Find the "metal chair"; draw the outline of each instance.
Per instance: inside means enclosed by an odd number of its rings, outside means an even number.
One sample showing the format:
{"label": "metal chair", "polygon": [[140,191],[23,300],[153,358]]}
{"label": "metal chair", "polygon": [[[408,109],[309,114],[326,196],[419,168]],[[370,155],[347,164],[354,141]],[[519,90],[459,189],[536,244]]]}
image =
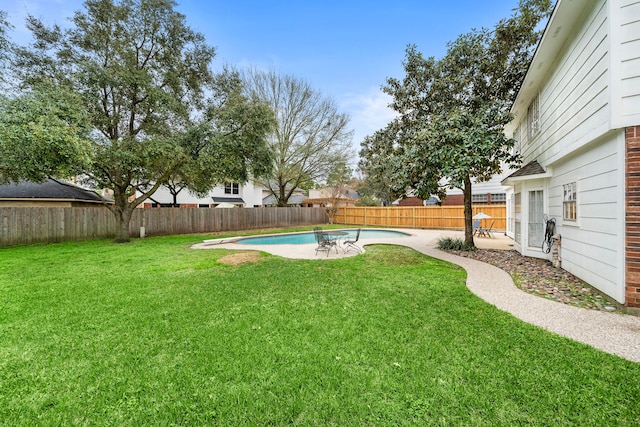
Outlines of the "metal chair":
{"label": "metal chair", "polygon": [[315,227],[314,232],[315,238],[318,245],[315,250],[317,255],[319,251],[327,251],[327,258],[332,247],[335,247],[337,253],[337,242],[328,238],[322,231],[321,227]]}
{"label": "metal chair", "polygon": [[355,239],[353,239],[347,238],[347,239],[343,241],[343,252],[346,253],[351,250],[355,250],[359,253],[361,253],[362,249],[358,246],[355,244],[358,242],[361,230],[362,229],[358,228],[356,234]]}

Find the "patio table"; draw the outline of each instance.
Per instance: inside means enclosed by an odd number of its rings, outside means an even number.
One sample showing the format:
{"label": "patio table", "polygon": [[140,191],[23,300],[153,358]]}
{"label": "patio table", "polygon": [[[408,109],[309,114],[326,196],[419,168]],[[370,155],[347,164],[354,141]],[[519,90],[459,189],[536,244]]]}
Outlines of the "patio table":
{"label": "patio table", "polygon": [[344,237],[349,235],[349,233],[345,231],[333,230],[329,230],[325,231],[321,231],[327,238],[331,240],[336,241],[336,244],[340,245],[339,244],[340,239]]}

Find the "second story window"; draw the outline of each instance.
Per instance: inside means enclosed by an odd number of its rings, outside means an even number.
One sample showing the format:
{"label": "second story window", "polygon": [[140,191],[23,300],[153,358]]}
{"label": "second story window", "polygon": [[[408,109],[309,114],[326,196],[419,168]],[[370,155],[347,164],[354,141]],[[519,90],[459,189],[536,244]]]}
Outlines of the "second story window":
{"label": "second story window", "polygon": [[528,140],[532,140],[540,131],[540,120],[539,99],[539,95],[536,96],[531,103],[528,108],[527,116],[528,134]]}
{"label": "second story window", "polygon": [[225,184],[225,194],[239,194],[239,184],[237,183],[229,183]]}

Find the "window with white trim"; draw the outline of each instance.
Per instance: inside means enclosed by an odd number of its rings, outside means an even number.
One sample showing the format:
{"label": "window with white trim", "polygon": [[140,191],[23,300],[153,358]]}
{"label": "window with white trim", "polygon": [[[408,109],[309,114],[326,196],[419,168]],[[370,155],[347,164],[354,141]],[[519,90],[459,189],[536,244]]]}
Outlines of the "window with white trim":
{"label": "window with white trim", "polygon": [[571,183],[563,185],[563,219],[570,221],[577,221],[577,190],[576,181]]}
{"label": "window with white trim", "polygon": [[540,120],[539,99],[539,95],[537,95],[532,101],[528,108],[527,116],[528,132],[528,140],[532,140],[540,131]]}
{"label": "window with white trim", "polygon": [[237,183],[229,183],[225,184],[225,194],[239,194],[239,184]]}

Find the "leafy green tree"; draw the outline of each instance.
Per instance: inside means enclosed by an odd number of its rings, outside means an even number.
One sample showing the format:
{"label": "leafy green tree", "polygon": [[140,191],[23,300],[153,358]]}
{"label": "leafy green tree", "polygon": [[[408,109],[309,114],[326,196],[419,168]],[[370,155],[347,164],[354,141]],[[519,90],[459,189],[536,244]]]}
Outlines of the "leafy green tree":
{"label": "leafy green tree", "polygon": [[0,83],[4,82],[4,78],[5,62],[9,59],[11,51],[12,44],[8,36],[7,32],[11,27],[10,23],[7,20],[7,15],[5,11],[0,11]]}
{"label": "leafy green tree", "polygon": [[380,200],[372,196],[367,195],[363,195],[360,199],[356,201],[356,206],[371,207],[375,207],[380,206],[381,202]]}
{"label": "leafy green tree", "polygon": [[307,82],[289,75],[280,75],[274,72],[266,72],[253,69],[244,73],[244,80],[248,93],[267,103],[276,114],[276,127],[269,137],[270,148],[274,158],[274,169],[270,179],[261,182],[275,196],[278,206],[287,206],[288,200],[296,188],[327,180],[327,175],[334,165],[341,162],[346,163],[351,153],[350,147],[352,132],[348,129],[349,117],[345,114],[339,113],[335,104],[332,100],[323,97]]}
{"label": "leafy green tree", "polygon": [[369,196],[374,199],[378,199],[390,206],[391,202],[403,196],[408,185],[405,175],[407,171],[402,156],[404,145],[400,143],[402,136],[400,123],[394,120],[383,129],[377,131],[372,135],[366,137],[361,143],[359,169],[364,175],[364,179],[359,189],[360,194]]}
{"label": "leafy green tree", "polygon": [[[91,157],[81,172],[94,186],[113,189],[114,204],[109,207],[119,223],[115,241],[129,241],[129,224],[133,210],[171,178],[179,177],[190,188],[202,192],[220,181],[246,179],[249,172],[259,175],[270,171],[271,161],[265,138],[273,124],[273,114],[268,107],[245,96],[237,73],[226,71],[216,77],[209,68],[216,51],[205,43],[203,36],[187,26],[183,15],[175,11],[175,2],[171,0],[86,0],[83,11],[75,12],[67,31],[55,26],[49,28],[33,16],[27,19],[35,40],[31,47],[18,49],[16,69],[25,85],[34,85],[44,78],[65,86],[77,93],[91,123]],[[48,140],[41,140],[42,145],[50,144]]]}
{"label": "leafy green tree", "polygon": [[461,188],[464,194],[465,218],[465,243],[473,246],[471,198],[472,179],[480,182],[499,172],[503,162],[514,164],[518,159],[512,153],[513,141],[504,137],[503,128],[510,121],[509,110],[520,85],[526,73],[540,35],[539,23],[551,13],[551,3],[545,0],[522,0],[519,8],[510,18],[501,20],[493,30],[481,29],[462,35],[448,46],[448,51],[442,59],[426,58],[412,45],[407,48],[404,64],[405,76],[403,80],[389,78],[382,90],[393,97],[392,107],[401,115],[382,132],[390,151],[403,165],[401,175],[392,175],[397,187],[413,188],[420,197],[427,198],[432,194],[442,194],[444,190],[440,183],[445,179],[448,187]]}
{"label": "leafy green tree", "polygon": [[274,126],[273,113],[266,104],[257,99],[249,99],[244,95],[242,82],[237,72],[227,69],[214,77],[215,96],[210,100],[206,111],[207,121],[199,126],[194,126],[184,135],[180,144],[189,155],[185,159],[185,163],[171,174],[164,185],[173,196],[173,205],[177,205],[177,197],[180,192],[186,189],[195,194],[203,197],[217,184],[228,181],[245,182],[255,176],[260,177],[270,174],[272,158],[265,136]]}
{"label": "leafy green tree", "polygon": [[32,91],[15,98],[0,98],[0,184],[23,179],[39,182],[50,176],[66,178],[78,175],[90,161],[92,149],[89,137],[91,129],[86,111],[82,107],[78,96],[63,88],[42,85]]}

